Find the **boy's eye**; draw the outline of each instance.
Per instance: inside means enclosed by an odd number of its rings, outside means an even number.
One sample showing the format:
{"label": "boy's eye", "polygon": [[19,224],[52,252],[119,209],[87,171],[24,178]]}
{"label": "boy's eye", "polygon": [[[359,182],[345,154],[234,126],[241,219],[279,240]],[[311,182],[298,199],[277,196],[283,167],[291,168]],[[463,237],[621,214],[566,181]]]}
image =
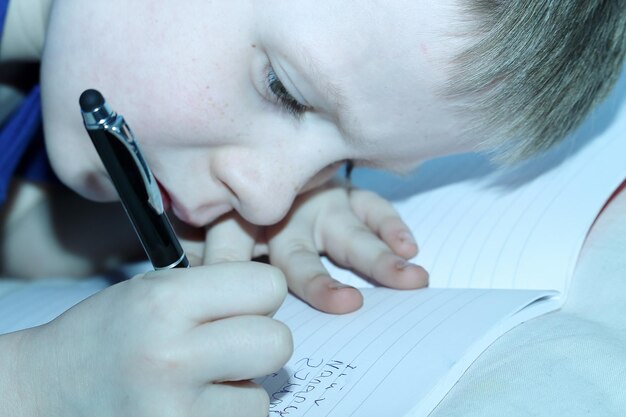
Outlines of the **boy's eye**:
{"label": "boy's eye", "polygon": [[311,109],[310,107],[302,104],[296,99],[292,95],[285,87],[281,80],[278,77],[273,68],[269,66],[266,77],[266,83],[269,94],[275,98],[278,104],[292,115],[297,118],[301,117],[305,112]]}

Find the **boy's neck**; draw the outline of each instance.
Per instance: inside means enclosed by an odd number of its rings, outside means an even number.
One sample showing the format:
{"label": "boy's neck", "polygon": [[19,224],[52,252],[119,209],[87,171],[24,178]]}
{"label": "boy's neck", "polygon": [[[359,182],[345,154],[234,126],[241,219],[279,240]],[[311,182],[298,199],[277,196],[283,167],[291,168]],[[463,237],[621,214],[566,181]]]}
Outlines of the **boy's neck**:
{"label": "boy's neck", "polygon": [[3,32],[0,36],[0,61],[39,61],[42,54],[50,9],[53,0],[10,0],[5,20]]}

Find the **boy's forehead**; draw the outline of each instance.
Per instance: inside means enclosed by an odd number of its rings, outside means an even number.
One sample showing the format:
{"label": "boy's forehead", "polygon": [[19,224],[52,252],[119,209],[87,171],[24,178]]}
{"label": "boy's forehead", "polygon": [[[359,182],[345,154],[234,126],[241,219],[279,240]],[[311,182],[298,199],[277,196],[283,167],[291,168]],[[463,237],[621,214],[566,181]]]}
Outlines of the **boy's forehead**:
{"label": "boy's forehead", "polygon": [[[364,142],[371,150],[412,158],[411,151],[419,152],[420,143],[415,138],[417,134],[431,139],[428,144],[430,153],[449,153],[448,143],[437,138],[445,137],[452,138],[457,132],[450,118],[450,112],[440,94],[447,77],[446,70],[455,53],[451,26],[455,18],[452,0],[444,0],[440,2],[418,1],[379,2],[373,1],[355,2],[333,2],[322,0],[309,9],[295,6],[290,2],[282,2],[276,7],[293,8],[286,11],[292,19],[277,19],[269,36],[269,47],[281,50],[305,72],[317,74],[315,78],[328,81],[330,95],[343,101],[339,117],[342,129],[356,141]],[[395,146],[389,147],[391,139]]]}

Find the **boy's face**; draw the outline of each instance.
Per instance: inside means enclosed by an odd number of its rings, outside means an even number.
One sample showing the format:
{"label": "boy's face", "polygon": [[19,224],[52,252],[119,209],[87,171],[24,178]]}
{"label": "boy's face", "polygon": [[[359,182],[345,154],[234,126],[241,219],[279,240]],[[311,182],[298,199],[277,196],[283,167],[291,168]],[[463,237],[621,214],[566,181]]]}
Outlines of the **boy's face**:
{"label": "boy's face", "polygon": [[407,170],[430,157],[469,149],[472,145],[458,134],[461,122],[437,95],[454,50],[451,25],[454,0],[393,2],[318,0],[313,1],[249,0],[216,1],[188,0],[86,2],[82,0],[55,0],[43,58],[42,79],[45,131],[51,162],[62,180],[81,194],[94,199],[112,199],[115,195],[83,125],[77,101],[84,88],[99,88],[112,108],[124,116],[136,135],[149,164],[172,203],[172,209],[180,219],[194,225],[205,225],[233,208],[251,223],[266,225],[282,219],[296,195],[327,180],[344,159],[353,159],[360,163],[396,170]]}

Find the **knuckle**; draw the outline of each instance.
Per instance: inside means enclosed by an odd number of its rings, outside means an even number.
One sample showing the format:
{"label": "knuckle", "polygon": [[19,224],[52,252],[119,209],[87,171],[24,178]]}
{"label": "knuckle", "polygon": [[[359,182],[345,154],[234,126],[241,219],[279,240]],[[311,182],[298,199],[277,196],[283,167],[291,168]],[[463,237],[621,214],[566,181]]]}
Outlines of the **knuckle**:
{"label": "knuckle", "polygon": [[353,253],[349,251],[345,251],[339,255],[338,262],[343,265],[349,268],[353,268],[355,265],[355,261]]}
{"label": "knuckle", "polygon": [[342,233],[343,237],[340,241],[331,242],[326,239],[324,242],[324,247],[333,248],[328,254],[339,262],[349,267],[353,267],[357,264],[363,250],[363,245],[367,244],[367,242],[370,242],[373,236],[372,231],[363,224],[354,224],[347,227]]}
{"label": "knuckle", "polygon": [[[282,303],[288,292],[287,280],[282,270],[275,266],[261,263],[251,262],[247,264],[253,269],[248,269],[245,278],[239,280],[237,286],[247,293],[251,294],[255,297],[259,297],[269,302],[277,309]],[[224,264],[224,266],[232,266],[236,264]]]}
{"label": "knuckle", "polygon": [[[148,315],[155,320],[169,320],[172,312],[172,306],[178,305],[178,296],[179,292],[176,285],[173,285],[172,280],[166,279],[150,279],[152,272],[142,277],[133,278],[131,285],[131,293],[132,301],[136,309],[142,309],[144,314]],[[158,271],[153,273],[158,275]]]}
{"label": "knuckle", "polygon": [[163,348],[146,347],[137,353],[137,357],[133,360],[141,369],[143,373],[149,370],[150,375],[155,371],[159,373],[171,373],[183,368],[184,362],[178,352],[171,348],[161,347]]}
{"label": "knuckle", "polygon": [[358,267],[360,263],[360,259],[361,260],[359,251],[354,249],[355,248],[349,248],[346,252],[345,256],[346,264],[350,266],[351,267]]}
{"label": "knuckle", "polygon": [[352,242],[354,238],[355,239],[366,239],[372,236],[372,232],[369,227],[362,223],[356,223],[347,227],[346,231],[346,235]]}
{"label": "knuckle", "polygon": [[304,255],[309,255],[312,253],[318,253],[313,243],[310,239],[295,239],[290,241],[286,252],[289,257],[299,256]]}
{"label": "knuckle", "polygon": [[399,216],[395,213],[394,213],[383,217],[380,221],[380,226],[382,229],[402,227],[406,227],[404,223]]}

